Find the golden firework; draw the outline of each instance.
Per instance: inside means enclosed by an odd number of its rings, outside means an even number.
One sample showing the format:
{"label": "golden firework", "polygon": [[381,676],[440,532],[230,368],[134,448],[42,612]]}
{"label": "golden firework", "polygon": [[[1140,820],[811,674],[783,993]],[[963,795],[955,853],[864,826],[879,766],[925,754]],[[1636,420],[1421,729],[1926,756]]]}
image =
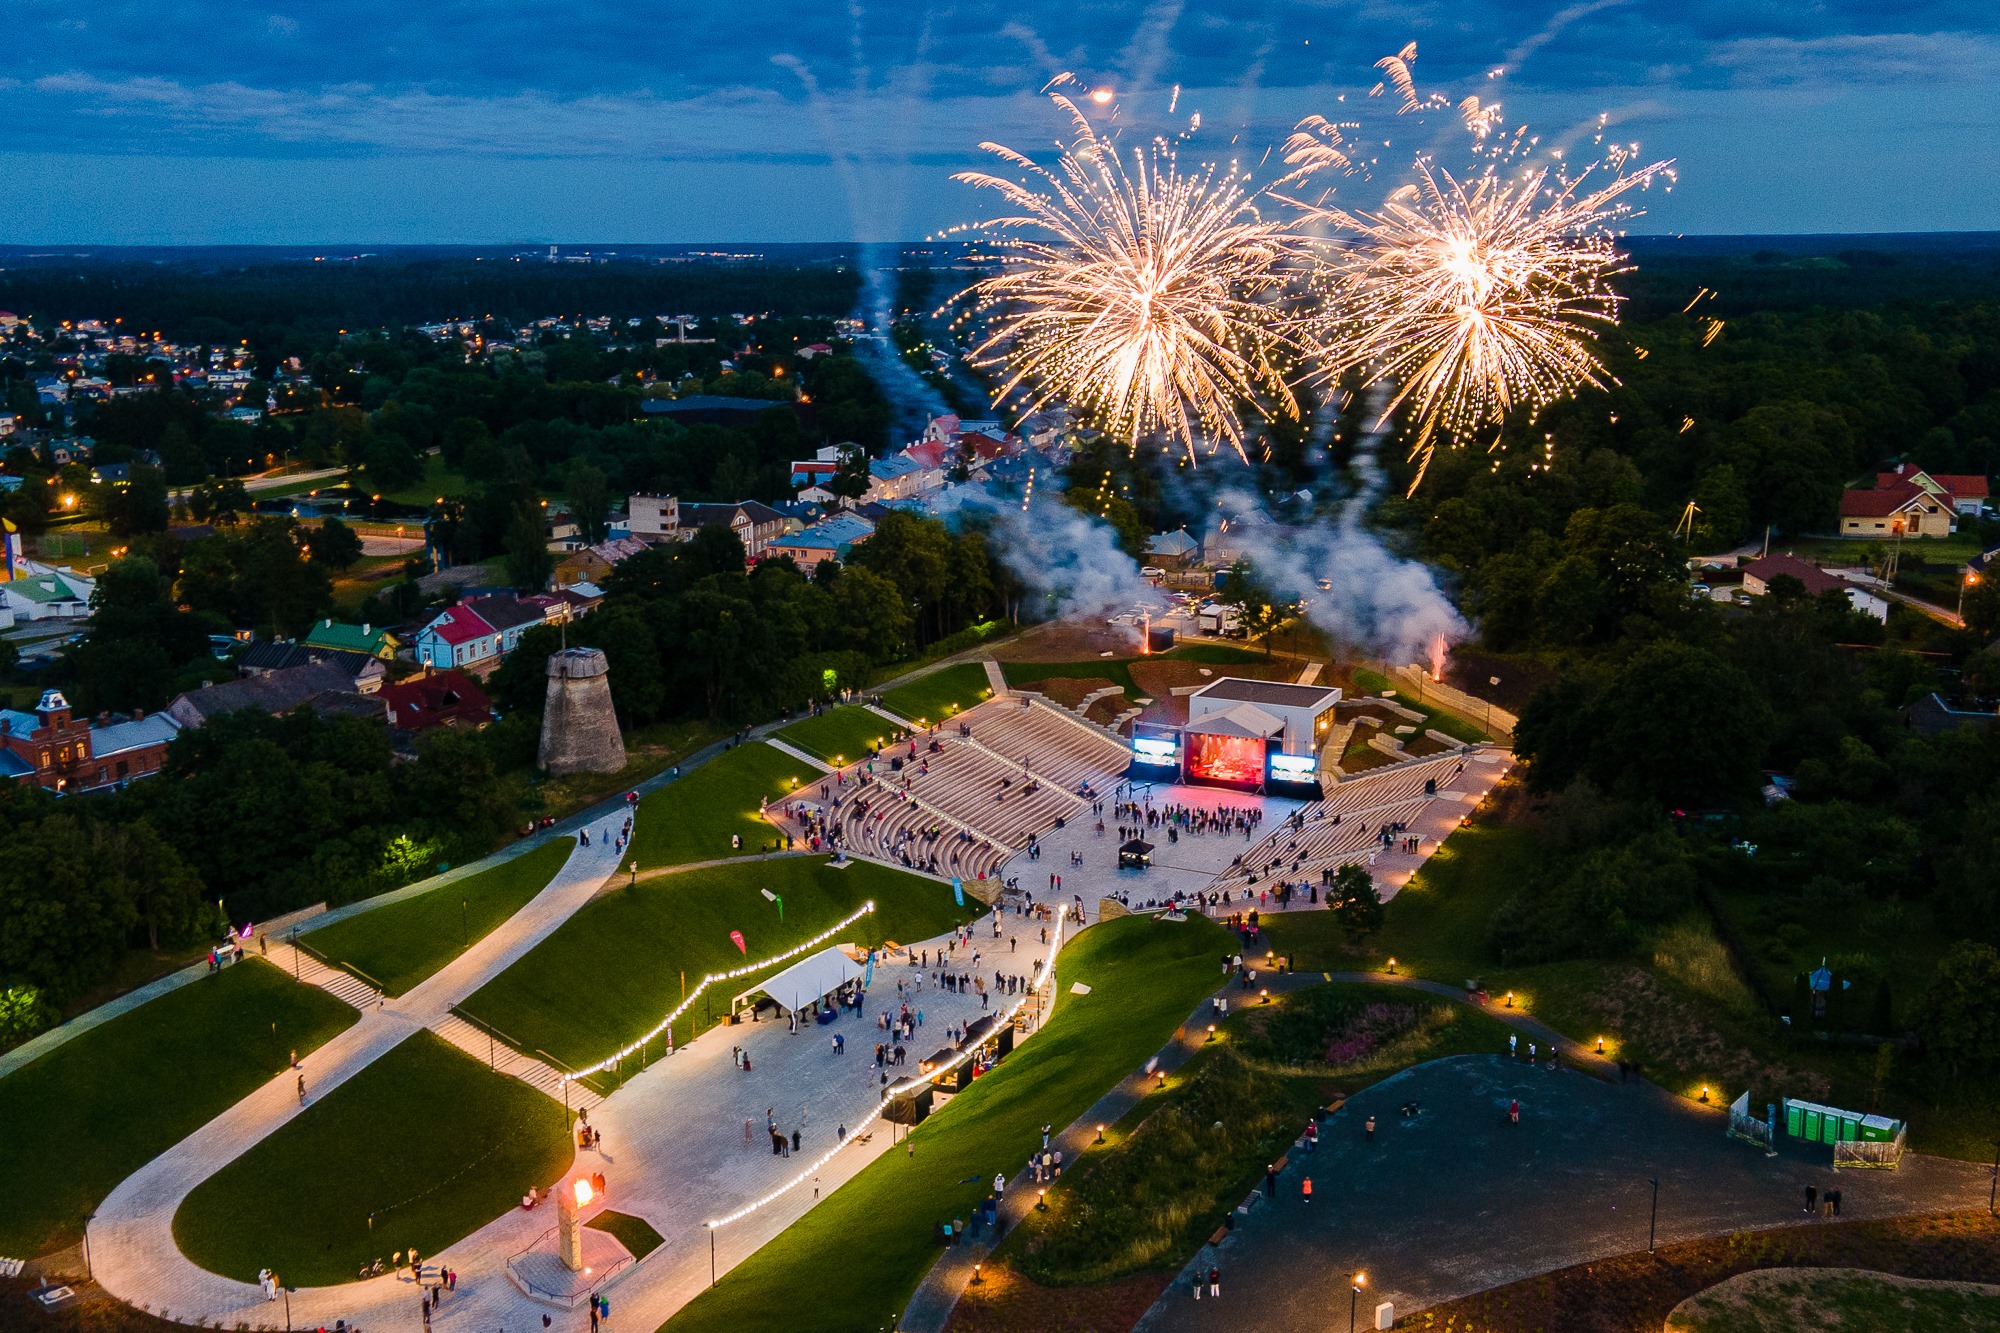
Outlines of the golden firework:
{"label": "golden firework", "polygon": [[983,172],[961,172],[953,179],[999,193],[1017,212],[973,224],[990,236],[1003,261],[999,271],[960,293],[986,321],[971,360],[999,374],[996,404],[1013,400],[1029,412],[1057,399],[1134,447],[1150,438],[1181,446],[1192,457],[1225,441],[1240,453],[1244,434],[1240,410],[1295,417],[1299,411],[1286,372],[1300,360],[1294,303],[1280,298],[1304,275],[1307,245],[1295,209],[1267,219],[1260,208],[1271,186],[1258,187],[1234,167],[1182,172],[1171,141],[1156,138],[1144,151],[1127,151],[1095,130],[1072,99],[1056,91],[1051,98],[1072,120],[1075,137],[1052,168],[993,142],[980,145],[1022,173],[1018,180]]}

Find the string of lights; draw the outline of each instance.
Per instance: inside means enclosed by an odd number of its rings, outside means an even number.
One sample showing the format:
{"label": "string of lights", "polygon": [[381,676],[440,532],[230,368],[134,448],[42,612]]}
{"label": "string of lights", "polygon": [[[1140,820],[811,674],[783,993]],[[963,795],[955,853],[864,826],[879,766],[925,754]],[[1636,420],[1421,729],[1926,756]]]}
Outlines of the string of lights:
{"label": "string of lights", "polygon": [[[949,1074],[973,1058],[979,1047],[975,1046],[962,1050],[936,1068],[891,1085],[877,1106],[865,1116],[846,1138],[767,1194],[722,1217],[705,1221],[704,1226],[712,1232],[742,1219],[770,1204],[814,1175],[846,1146],[858,1141],[864,1131],[883,1115],[892,1098]],[[1012,1023],[1019,1012],[1053,975],[1055,957],[1061,946],[1068,905],[1058,908],[1049,957],[1037,967],[1033,983],[1012,1005],[1001,1012],[1002,1021],[994,1027],[997,1031]]]}
{"label": "string of lights", "polygon": [[563,1075],[563,1082],[573,1081],[609,1068],[639,1051],[641,1047],[664,1032],[693,1005],[711,983],[736,979],[789,960],[818,947],[875,909],[874,901],[869,901],[861,908],[826,931],[781,954],[722,973],[707,973],[684,1000],[655,1027],[638,1040],[598,1063]]}

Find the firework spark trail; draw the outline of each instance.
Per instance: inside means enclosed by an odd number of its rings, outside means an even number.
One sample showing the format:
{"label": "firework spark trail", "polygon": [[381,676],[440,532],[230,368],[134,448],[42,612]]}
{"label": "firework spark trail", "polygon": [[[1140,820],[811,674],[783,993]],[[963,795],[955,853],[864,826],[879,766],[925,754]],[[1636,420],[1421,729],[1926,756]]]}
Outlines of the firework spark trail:
{"label": "firework spark trail", "polygon": [[1334,256],[1327,271],[1328,303],[1319,341],[1330,375],[1359,368],[1366,384],[1395,384],[1382,420],[1407,406],[1415,428],[1410,447],[1420,481],[1441,434],[1463,437],[1500,424],[1517,406],[1540,408],[1585,386],[1602,387],[1610,380],[1592,344],[1593,331],[1615,324],[1622,299],[1608,281],[1626,268],[1609,226],[1631,212],[1621,197],[1669,168],[1662,162],[1587,189],[1594,167],[1571,180],[1539,167],[1509,178],[1491,164],[1463,181],[1427,160],[1417,161],[1415,183],[1400,188],[1376,211],[1325,210],[1327,218],[1359,242]]}
{"label": "firework spark trail", "polygon": [[1259,210],[1273,184],[1257,188],[1235,169],[1183,173],[1167,140],[1128,154],[1097,132],[1071,99],[1054,91],[1050,97],[1072,120],[1076,136],[1053,169],[995,143],[981,146],[1024,174],[1020,181],[982,172],[959,173],[953,179],[999,193],[1018,213],[977,223],[1005,258],[1001,271],[962,292],[989,320],[972,360],[1001,375],[996,404],[1014,400],[1030,412],[1055,399],[1077,407],[1131,447],[1160,436],[1195,456],[1199,444],[1225,441],[1242,453],[1241,407],[1296,418],[1288,370],[1303,351],[1288,303],[1274,299],[1304,271],[1308,249],[1296,212],[1266,219]]}

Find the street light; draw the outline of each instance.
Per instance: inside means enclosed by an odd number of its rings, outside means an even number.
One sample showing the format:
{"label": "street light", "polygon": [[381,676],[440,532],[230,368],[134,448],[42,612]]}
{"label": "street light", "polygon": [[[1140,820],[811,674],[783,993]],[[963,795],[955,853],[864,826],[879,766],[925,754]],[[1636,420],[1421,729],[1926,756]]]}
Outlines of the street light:
{"label": "street light", "polygon": [[1996,1195],[2000,1195],[2000,1138],[1993,1141],[1996,1150],[1993,1182],[1990,1186],[1989,1193],[1989,1214],[1995,1213]]}
{"label": "street light", "polygon": [[1650,1182],[1652,1192],[1651,1201],[1651,1209],[1649,1219],[1649,1240],[1648,1249],[1649,1255],[1655,1251],[1656,1243],[1657,1205],[1659,1182],[1657,1177],[1651,1177]]}
{"label": "street light", "polygon": [[1353,1276],[1351,1287],[1350,1316],[1350,1333],[1354,1333],[1358,1308],[1358,1298],[1366,1282],[1366,1275],[1362,1272],[1356,1272]]}

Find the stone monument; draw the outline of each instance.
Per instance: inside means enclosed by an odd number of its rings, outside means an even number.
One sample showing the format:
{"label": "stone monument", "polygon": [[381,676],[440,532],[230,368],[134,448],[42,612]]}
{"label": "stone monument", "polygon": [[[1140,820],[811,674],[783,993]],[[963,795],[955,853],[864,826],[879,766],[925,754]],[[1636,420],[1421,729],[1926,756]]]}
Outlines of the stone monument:
{"label": "stone monument", "polygon": [[548,658],[546,702],[538,755],[538,765],[553,776],[584,772],[617,772],[625,766],[626,754],[609,690],[608,662],[603,652],[593,648],[566,648]]}

